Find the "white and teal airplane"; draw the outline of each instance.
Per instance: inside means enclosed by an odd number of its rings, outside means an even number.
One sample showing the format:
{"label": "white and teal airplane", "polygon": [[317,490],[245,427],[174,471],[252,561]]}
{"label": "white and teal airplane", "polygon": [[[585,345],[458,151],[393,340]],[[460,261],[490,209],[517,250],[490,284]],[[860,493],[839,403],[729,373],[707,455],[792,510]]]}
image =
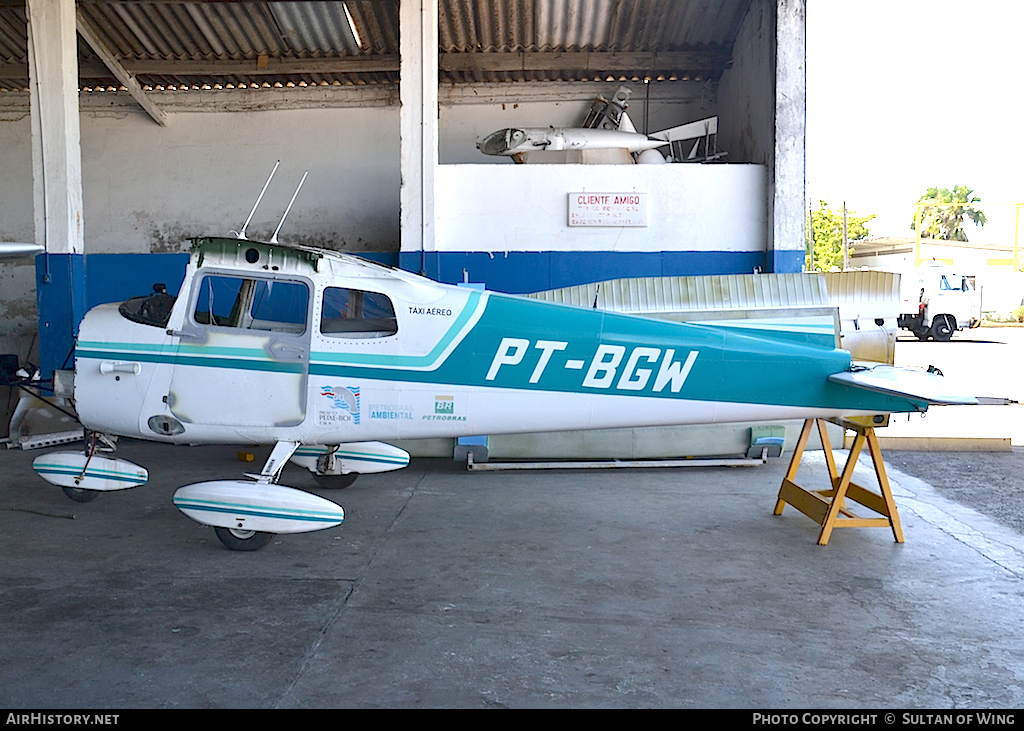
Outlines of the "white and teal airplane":
{"label": "white and teal airplane", "polygon": [[195,239],[190,261],[177,298],[161,292],[91,309],[82,322],[76,350],[75,408],[90,434],[85,452],[48,454],[36,459],[36,471],[77,499],[86,501],[101,491],[137,486],[148,478],[144,468],[102,454],[96,447],[115,435],[180,444],[276,444],[262,472],[247,479],[198,483],[178,489],[173,502],[189,517],[212,526],[229,549],[255,550],[277,533],[312,531],[340,524],[345,514],[334,502],[277,483],[289,459],[308,468],[322,481],[346,484],[358,474],[398,469],[408,465],[409,455],[386,441],[488,434],[857,416],[922,411],[936,403],[976,403],[973,398],[947,393],[939,376],[885,366],[859,368],[834,339],[780,331],[747,331],[619,314],[442,284],[341,253],[234,238]]}

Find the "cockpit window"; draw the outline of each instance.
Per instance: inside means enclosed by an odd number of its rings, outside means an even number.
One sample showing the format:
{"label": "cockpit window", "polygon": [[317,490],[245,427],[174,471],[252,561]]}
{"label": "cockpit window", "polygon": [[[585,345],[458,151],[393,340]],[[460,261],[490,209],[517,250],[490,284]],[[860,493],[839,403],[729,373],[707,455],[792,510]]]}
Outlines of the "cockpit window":
{"label": "cockpit window", "polygon": [[321,319],[321,331],[323,335],[348,338],[383,338],[397,334],[397,321],[391,300],[384,294],[353,289],[334,287],[327,287],[324,292]]}
{"label": "cockpit window", "polygon": [[149,295],[131,298],[121,304],[119,308],[120,314],[131,321],[146,325],[163,328],[167,327],[176,298],[163,292],[163,285],[155,285],[156,291]]}
{"label": "cockpit window", "polygon": [[305,333],[309,291],[304,283],[292,281],[247,279],[239,277],[211,275],[202,278],[193,316],[195,323],[246,329],[285,332],[300,334]]}

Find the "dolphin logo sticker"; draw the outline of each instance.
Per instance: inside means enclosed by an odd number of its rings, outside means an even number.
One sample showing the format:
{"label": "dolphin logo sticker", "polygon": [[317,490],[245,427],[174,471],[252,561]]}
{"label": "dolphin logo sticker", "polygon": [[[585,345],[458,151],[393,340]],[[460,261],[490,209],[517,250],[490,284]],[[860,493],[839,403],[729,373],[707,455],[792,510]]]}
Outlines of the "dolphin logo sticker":
{"label": "dolphin logo sticker", "polygon": [[332,404],[331,408],[347,411],[352,417],[354,424],[360,424],[360,391],[359,387],[333,387],[323,386],[321,389],[321,395],[331,400]]}

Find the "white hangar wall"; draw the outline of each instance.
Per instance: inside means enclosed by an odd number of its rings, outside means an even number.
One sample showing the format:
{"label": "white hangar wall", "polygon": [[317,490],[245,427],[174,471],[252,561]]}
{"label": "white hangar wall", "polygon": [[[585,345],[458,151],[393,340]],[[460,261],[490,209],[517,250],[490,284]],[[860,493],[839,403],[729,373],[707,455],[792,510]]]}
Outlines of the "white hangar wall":
{"label": "white hangar wall", "polygon": [[[767,167],[762,165],[558,165],[441,165],[436,172],[437,191],[435,249],[416,259],[417,253],[402,251],[402,266],[422,270],[435,279],[452,282],[470,279],[504,291],[523,293],[620,277],[751,272],[764,266],[767,241]],[[644,194],[636,226],[570,226],[570,202],[583,194]]]}
{"label": "white hangar wall", "polygon": [[[766,227],[764,200],[767,184],[764,165],[535,165],[491,167],[472,165],[441,166],[437,186],[446,193],[438,199],[438,250],[459,250],[471,244],[473,250],[492,253],[509,251],[764,252]],[[645,226],[568,226],[569,200],[588,193],[642,194],[647,198],[642,211]]]}
{"label": "white hangar wall", "polygon": [[[276,101],[286,108],[248,112],[222,111],[173,112],[166,127],[157,126],[125,96],[112,94],[111,109],[97,111],[95,98],[83,99],[81,136],[86,253],[159,253],[183,251],[188,237],[237,229],[243,223],[276,159],[282,163],[248,231],[252,237],[270,236],[303,171],[311,172],[281,234],[281,240],[358,252],[397,252],[399,248],[399,109],[394,104],[312,109],[305,98],[290,110],[288,93],[279,93]],[[534,166],[515,166],[509,158],[485,156],[476,149],[476,139],[507,126],[578,126],[597,93],[611,95],[620,84],[616,83],[590,84],[577,101],[527,100],[543,92],[544,86],[522,88],[523,102],[505,88],[502,102],[442,104],[439,126],[439,156],[443,169],[449,164],[487,167],[501,165],[543,178]],[[0,240],[33,241],[31,130],[26,98],[25,109],[0,113]],[[634,91],[629,112],[640,128],[648,106],[648,129],[654,131],[717,113],[712,87],[677,83],[662,86],[647,106],[644,102],[644,84],[629,84]],[[648,166],[620,166],[632,180],[656,169]],[[579,182],[590,187],[585,178],[606,179],[605,173],[584,170]],[[438,186],[438,199],[450,198],[447,186]],[[443,174],[467,174],[467,166]]]}
{"label": "white hangar wall", "polygon": [[[252,238],[271,236],[304,171],[310,173],[280,236],[282,241],[356,251],[397,251],[399,242],[398,198],[400,189],[398,110],[392,107],[369,108],[287,109],[246,113],[174,113],[166,127],[159,127],[143,114],[122,109],[115,113],[84,112],[81,116],[83,195],[86,253],[167,253],[187,250],[186,238],[241,228],[276,160],[282,163],[248,230]],[[0,239],[33,241],[31,144],[28,114],[23,119],[0,121],[0,153],[5,173],[0,178]]]}

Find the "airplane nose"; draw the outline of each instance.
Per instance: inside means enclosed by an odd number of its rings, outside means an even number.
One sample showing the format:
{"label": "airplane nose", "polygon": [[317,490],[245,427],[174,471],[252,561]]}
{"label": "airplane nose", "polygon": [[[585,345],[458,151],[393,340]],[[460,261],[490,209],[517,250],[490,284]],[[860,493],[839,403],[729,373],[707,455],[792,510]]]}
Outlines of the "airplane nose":
{"label": "airplane nose", "polygon": [[507,135],[512,130],[503,129],[490,134],[477,144],[478,149],[485,154],[492,155],[501,155],[508,149],[507,140]]}
{"label": "airplane nose", "polygon": [[491,155],[502,155],[516,148],[527,139],[527,135],[525,131],[519,129],[510,128],[499,130],[487,136],[481,141],[477,143],[477,146],[483,153]]}

